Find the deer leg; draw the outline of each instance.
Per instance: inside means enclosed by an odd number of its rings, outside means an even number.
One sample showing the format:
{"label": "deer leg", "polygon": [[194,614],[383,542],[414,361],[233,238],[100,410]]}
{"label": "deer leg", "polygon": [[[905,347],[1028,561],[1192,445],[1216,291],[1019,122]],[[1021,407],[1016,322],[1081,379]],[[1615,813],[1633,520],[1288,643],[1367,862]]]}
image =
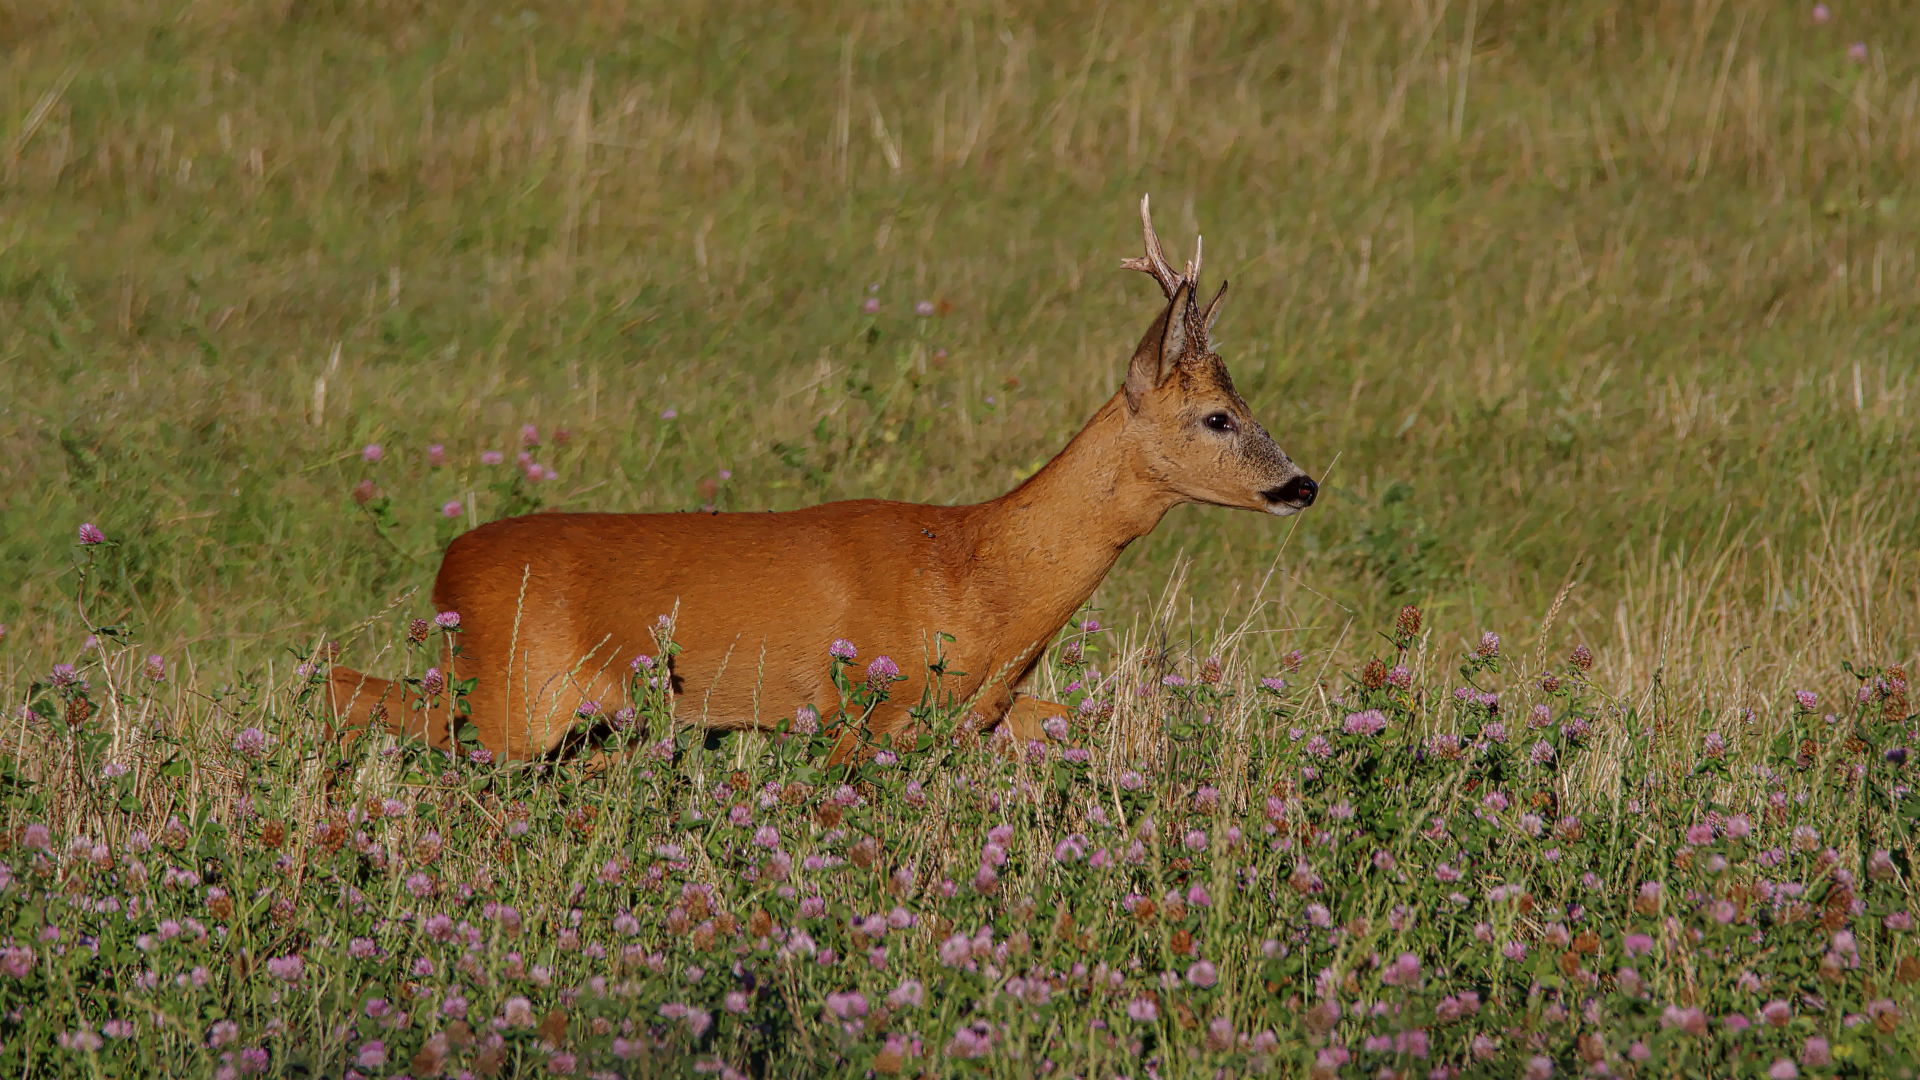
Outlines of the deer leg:
{"label": "deer leg", "polygon": [[448,731],[450,712],[445,695],[436,695],[428,702],[416,692],[410,694],[404,684],[367,676],[347,668],[336,666],[329,671],[327,691],[328,701],[338,727],[329,726],[328,734],[350,744],[366,728],[379,724],[398,737],[424,739],[437,749],[452,750],[452,743]]}
{"label": "deer leg", "polygon": [[[912,748],[919,733],[916,725],[905,707],[889,702],[877,706],[861,725],[846,724],[840,732],[828,759],[829,766],[866,760],[883,747],[888,736],[892,737],[891,745],[897,754]],[[868,745],[862,748],[863,734]]]}
{"label": "deer leg", "polygon": [[1016,742],[1018,746],[1024,747],[1029,741],[1048,741],[1042,725],[1049,718],[1054,716],[1067,717],[1071,712],[1069,707],[1019,692],[1015,696],[1000,724]]}

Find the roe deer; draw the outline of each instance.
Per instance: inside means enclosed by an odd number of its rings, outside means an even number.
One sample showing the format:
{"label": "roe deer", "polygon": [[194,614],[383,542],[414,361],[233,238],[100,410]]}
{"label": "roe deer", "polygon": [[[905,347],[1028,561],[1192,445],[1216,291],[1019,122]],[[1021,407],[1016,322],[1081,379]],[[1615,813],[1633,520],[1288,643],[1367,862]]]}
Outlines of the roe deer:
{"label": "roe deer", "polygon": [[[830,677],[829,642],[848,638],[864,658],[890,654],[908,676],[867,719],[874,738],[902,731],[925,686],[936,632],[951,634],[948,669],[969,673],[942,684],[971,706],[979,729],[1004,722],[1020,740],[1041,738],[1041,721],[1066,709],[1016,692],[1048,643],[1100,583],[1128,544],[1151,531],[1172,506],[1196,502],[1288,516],[1312,504],[1318,487],[1253,419],[1208,339],[1227,287],[1202,309],[1195,300],[1201,245],[1183,275],[1168,265],[1143,198],[1140,208],[1147,254],[1121,263],[1154,276],[1169,301],[1133,353],[1123,386],[1050,463],[1005,496],[974,506],[942,506],[859,499],[781,513],[537,514],[488,523],[452,541],[432,591],[436,608],[460,614],[462,652],[447,677],[478,678],[467,700],[482,744],[513,759],[545,754],[559,747],[583,702],[620,702],[634,654],[655,652],[650,634],[656,615],[674,612],[674,639],[683,647],[669,673],[683,710],[714,730],[769,726],[806,704],[831,717],[840,700]],[[383,719],[398,733],[424,735],[443,749],[453,745],[444,693],[423,704],[414,689],[335,666],[328,677],[333,714],[350,728]],[[844,735],[833,756],[842,759],[855,745]]]}

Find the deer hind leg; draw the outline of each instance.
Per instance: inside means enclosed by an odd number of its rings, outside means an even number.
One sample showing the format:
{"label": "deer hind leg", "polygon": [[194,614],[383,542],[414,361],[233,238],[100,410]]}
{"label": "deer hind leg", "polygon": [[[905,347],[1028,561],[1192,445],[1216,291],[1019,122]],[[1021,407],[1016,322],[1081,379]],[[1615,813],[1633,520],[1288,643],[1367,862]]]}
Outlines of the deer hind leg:
{"label": "deer hind leg", "polygon": [[1019,692],[1015,697],[1001,721],[1001,728],[1021,747],[1032,741],[1049,741],[1043,727],[1046,720],[1054,716],[1069,717],[1072,711],[1069,707]]}

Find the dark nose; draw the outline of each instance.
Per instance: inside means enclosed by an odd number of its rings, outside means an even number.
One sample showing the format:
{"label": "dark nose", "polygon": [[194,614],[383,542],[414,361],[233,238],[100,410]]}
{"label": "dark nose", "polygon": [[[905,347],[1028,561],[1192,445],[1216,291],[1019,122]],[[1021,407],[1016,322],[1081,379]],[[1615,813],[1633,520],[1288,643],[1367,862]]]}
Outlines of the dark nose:
{"label": "dark nose", "polygon": [[1277,487],[1261,493],[1270,502],[1283,502],[1305,508],[1313,503],[1317,494],[1317,484],[1309,477],[1303,474]]}

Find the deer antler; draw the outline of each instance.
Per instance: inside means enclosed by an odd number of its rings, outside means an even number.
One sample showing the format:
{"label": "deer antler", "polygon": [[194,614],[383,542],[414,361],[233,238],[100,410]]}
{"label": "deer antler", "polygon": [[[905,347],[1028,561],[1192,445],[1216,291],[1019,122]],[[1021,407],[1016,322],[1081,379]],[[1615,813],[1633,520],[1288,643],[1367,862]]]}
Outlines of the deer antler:
{"label": "deer antler", "polygon": [[1192,282],[1197,278],[1199,248],[1196,244],[1196,259],[1188,265],[1188,272],[1185,277],[1175,272],[1166,259],[1163,249],[1151,222],[1148,196],[1143,195],[1140,212],[1143,226],[1146,253],[1144,257],[1122,259],[1122,268],[1141,271],[1153,276],[1162,288],[1165,296],[1171,300],[1183,281]]}
{"label": "deer antler", "polygon": [[1165,257],[1164,251],[1151,222],[1149,197],[1143,194],[1141,211],[1146,253],[1143,257],[1122,259],[1123,268],[1137,270],[1150,274],[1159,282],[1166,297],[1172,299],[1183,283],[1189,286],[1186,310],[1176,314],[1187,324],[1187,348],[1194,353],[1208,352],[1210,332],[1226,291],[1225,283],[1203,312],[1197,305],[1194,292],[1198,285],[1202,256],[1202,239],[1196,235],[1195,257],[1187,263],[1184,276],[1175,272]]}

